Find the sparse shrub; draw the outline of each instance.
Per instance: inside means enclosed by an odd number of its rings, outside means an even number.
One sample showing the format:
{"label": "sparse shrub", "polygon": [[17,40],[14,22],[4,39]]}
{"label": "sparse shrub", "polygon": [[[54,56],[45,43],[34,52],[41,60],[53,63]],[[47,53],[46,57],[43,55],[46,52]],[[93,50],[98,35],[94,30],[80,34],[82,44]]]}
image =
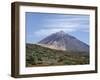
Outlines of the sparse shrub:
{"label": "sparse shrub", "polygon": [[39,45],[34,44],[30,45],[32,44],[27,44],[26,47],[26,65],[27,67],[36,65],[40,64],[38,65],[59,65],[57,64],[62,65],[74,65],[85,64],[89,64],[89,55],[87,55],[83,52],[75,52],[69,51],[71,52],[64,51],[60,51],[51,49],[44,47],[39,46]]}

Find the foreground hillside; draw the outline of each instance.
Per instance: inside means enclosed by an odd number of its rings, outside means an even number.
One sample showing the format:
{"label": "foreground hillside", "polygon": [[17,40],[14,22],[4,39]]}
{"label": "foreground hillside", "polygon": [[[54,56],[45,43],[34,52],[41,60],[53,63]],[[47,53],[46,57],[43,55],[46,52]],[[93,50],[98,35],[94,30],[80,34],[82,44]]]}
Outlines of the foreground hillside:
{"label": "foreground hillside", "polygon": [[26,44],[26,67],[41,66],[46,66],[61,65],[74,65],[85,64],[89,64],[89,54],[86,52],[79,52],[65,51],[57,50],[44,47],[43,47],[39,45],[33,44]]}

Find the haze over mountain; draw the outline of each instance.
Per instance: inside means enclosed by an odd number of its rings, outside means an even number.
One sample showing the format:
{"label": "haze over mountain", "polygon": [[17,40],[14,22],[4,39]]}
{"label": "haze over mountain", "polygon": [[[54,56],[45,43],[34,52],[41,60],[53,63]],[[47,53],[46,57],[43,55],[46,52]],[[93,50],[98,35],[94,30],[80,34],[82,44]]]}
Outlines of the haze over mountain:
{"label": "haze over mountain", "polygon": [[75,37],[68,34],[63,31],[59,31],[59,32],[54,33],[48,36],[42,40],[38,42],[38,45],[42,45],[41,46],[50,48],[58,50],[71,51],[76,51],[83,52],[81,51],[88,52],[89,52],[89,45],[88,45],[85,43],[81,41]]}

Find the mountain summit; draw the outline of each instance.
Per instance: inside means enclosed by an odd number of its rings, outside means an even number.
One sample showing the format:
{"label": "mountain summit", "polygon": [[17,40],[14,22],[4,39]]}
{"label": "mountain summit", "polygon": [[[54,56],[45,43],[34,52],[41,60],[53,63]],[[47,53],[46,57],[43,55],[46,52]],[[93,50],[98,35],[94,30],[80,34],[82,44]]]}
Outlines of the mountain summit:
{"label": "mountain summit", "polygon": [[39,42],[37,43],[40,45],[44,47],[46,47],[58,50],[71,51],[75,51],[78,52],[76,51],[81,52],[89,52],[89,46],[85,43],[79,40],[73,36],[72,36],[68,34],[63,31],[59,31],[59,32],[54,33],[45,38]]}

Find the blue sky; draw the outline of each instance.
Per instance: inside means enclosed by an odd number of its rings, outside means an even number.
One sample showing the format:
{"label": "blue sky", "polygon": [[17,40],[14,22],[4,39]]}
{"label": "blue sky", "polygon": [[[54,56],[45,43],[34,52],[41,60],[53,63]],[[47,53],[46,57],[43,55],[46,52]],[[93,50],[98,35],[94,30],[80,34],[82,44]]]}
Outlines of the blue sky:
{"label": "blue sky", "polygon": [[53,33],[63,30],[64,32],[69,34],[84,42],[85,43],[89,44],[89,15],[83,15],[67,14],[54,14],[44,13],[40,13],[26,12],[25,16],[26,24],[25,23],[26,27],[26,43],[36,43],[38,42],[47,36]]}

